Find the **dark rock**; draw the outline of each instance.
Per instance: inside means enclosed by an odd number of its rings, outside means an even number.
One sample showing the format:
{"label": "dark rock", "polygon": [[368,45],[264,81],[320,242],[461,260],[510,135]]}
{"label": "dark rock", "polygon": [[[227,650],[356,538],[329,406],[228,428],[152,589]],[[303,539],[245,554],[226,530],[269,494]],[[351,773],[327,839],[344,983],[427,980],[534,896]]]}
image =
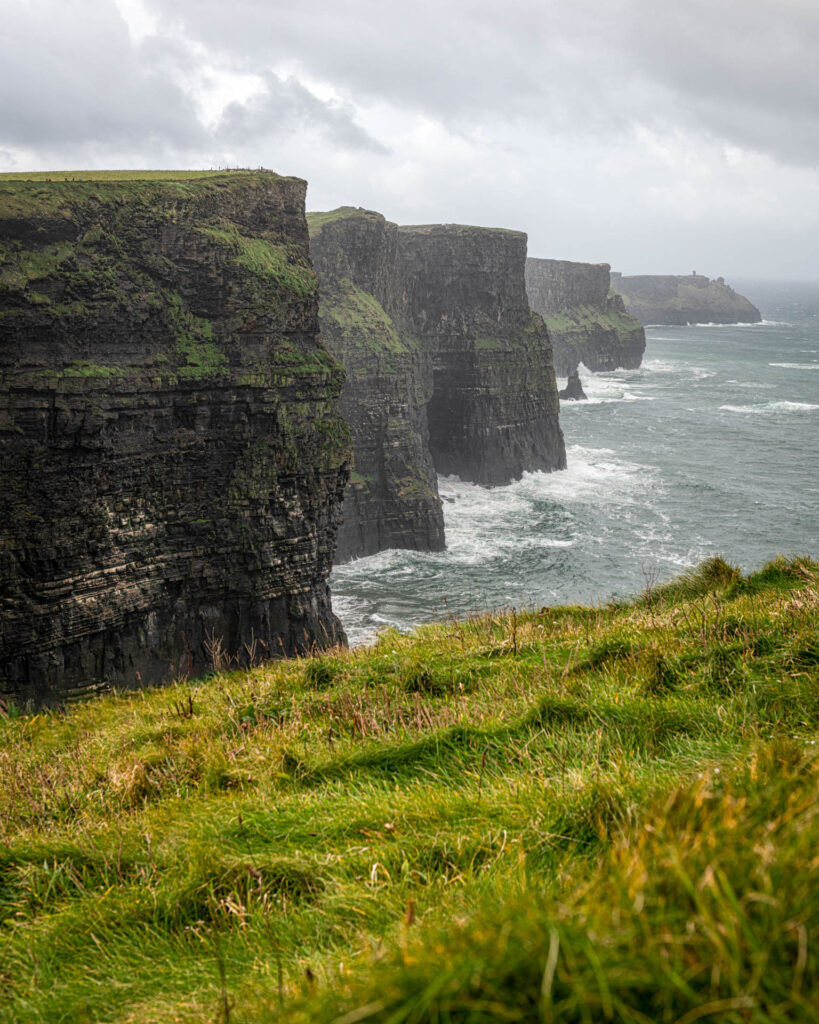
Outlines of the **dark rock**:
{"label": "dark rock", "polygon": [[344,371],[318,341],[316,278],[309,263],[303,181],[256,172],[171,181],[0,182],[0,697],[51,704],[103,686],[137,687],[201,671],[212,664],[304,651],[344,637],[330,607],[327,584],[350,459],[349,432],[337,412]]}
{"label": "dark rock", "polygon": [[354,446],[354,467],[345,494],[343,523],[338,533],[337,563],[390,548],[436,551],[444,550],[444,526],[435,470],[430,456],[426,406],[433,394],[431,362],[416,338],[402,330],[393,319],[397,281],[397,227],[377,213],[343,207],[331,213],[309,214],[311,255],[320,279],[320,319],[322,336],[329,349],[345,366],[347,373],[341,409],[351,428]]}
{"label": "dark rock", "polygon": [[406,333],[418,338],[433,364],[433,394],[428,406],[430,447],[437,472],[488,485],[504,484],[520,477],[524,471],[563,469],[566,465],[549,335],[541,318],[529,310],[525,287],[526,235],[520,232],[454,225],[400,227],[398,234],[399,287],[396,291],[396,316]]}
{"label": "dark rock", "polygon": [[587,400],[587,397],[583,389],[579,374],[577,370],[569,374],[566,388],[562,389],[558,393],[560,399],[573,401],[580,400]]}
{"label": "dark rock", "polygon": [[567,376],[582,363],[593,372],[639,367],[645,348],[645,332],[640,323],[626,311],[621,297],[610,290],[610,268],[608,264],[589,264],[566,261],[529,258],[526,262],[526,286],[531,308],[543,316],[552,339],[554,364],[557,376]]}
{"label": "dark rock", "polygon": [[524,271],[526,236],[517,232],[448,225],[399,228],[374,212],[345,207],[331,212],[310,214],[311,253],[320,278],[322,333],[330,349],[347,368],[343,407],[354,438],[355,464],[345,498],[345,521],[339,533],[338,561],[392,547],[440,551],[444,545],[444,529],[435,471],[486,484],[507,483],[527,470],[564,468],[565,458],[549,339],[541,318],[530,312],[525,294]]}
{"label": "dark rock", "polygon": [[683,325],[701,323],[732,324],[761,322],[761,312],[745,297],[726,284],[723,278],[712,280],[695,273],[688,276],[661,276],[655,275],[625,276],[615,273],[612,277],[612,287],[623,296],[626,309],[643,324],[670,325]]}

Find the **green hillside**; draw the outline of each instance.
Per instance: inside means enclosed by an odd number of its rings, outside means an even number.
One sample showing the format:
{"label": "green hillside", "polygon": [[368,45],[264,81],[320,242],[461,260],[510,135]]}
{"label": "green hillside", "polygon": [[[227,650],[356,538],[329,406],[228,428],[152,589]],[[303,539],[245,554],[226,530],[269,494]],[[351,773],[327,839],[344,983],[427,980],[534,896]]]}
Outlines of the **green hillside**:
{"label": "green hillside", "polygon": [[0,1021],[251,1022],[616,1022],[664,1024],[816,1021],[819,967],[819,563],[780,559],[747,578],[717,559],[628,605],[539,609],[425,627],[410,637],[387,632],[374,647],[235,671],[154,691],[105,697],[58,712],[28,716],[6,707],[0,715]]}

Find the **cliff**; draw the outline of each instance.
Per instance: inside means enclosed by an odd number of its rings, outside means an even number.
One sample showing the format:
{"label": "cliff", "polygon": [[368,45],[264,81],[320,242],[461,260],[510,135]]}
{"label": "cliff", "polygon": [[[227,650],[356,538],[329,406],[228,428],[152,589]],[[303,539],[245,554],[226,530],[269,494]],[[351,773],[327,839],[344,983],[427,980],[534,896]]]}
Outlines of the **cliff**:
{"label": "cliff", "polygon": [[564,440],[558,422],[558,402],[549,336],[541,318],[529,310],[525,287],[526,235],[520,232],[456,225],[402,226],[398,233],[398,271],[400,287],[396,290],[397,314],[407,333],[417,338],[433,364],[433,394],[427,408],[431,451],[437,472],[488,485],[506,484],[526,471],[565,469]]}
{"label": "cliff", "polygon": [[682,325],[701,323],[757,323],[761,321],[760,311],[744,296],[733,290],[721,277],[713,280],[695,273],[689,276],[659,276],[655,275],[625,276],[615,272],[612,276],[612,287],[623,297],[625,308],[643,324]]}
{"label": "cliff", "polygon": [[558,376],[569,376],[582,363],[593,372],[639,367],[645,348],[645,333],[639,322],[627,312],[621,298],[610,291],[610,268],[608,264],[590,264],[567,261],[528,258],[526,262],[526,287],[531,308],[544,318],[552,341],[555,369]]}
{"label": "cliff", "polygon": [[0,181],[0,695],[20,701],[53,702],[106,685],[125,687],[151,683],[226,663],[322,647],[344,635],[331,611],[327,585],[350,456],[348,431],[337,412],[344,371],[318,341],[316,279],[309,262],[303,181],[261,172],[114,180]]}
{"label": "cliff", "polygon": [[430,454],[426,407],[433,393],[431,364],[415,337],[401,330],[387,310],[395,310],[398,228],[379,214],[350,207],[327,213],[308,214],[311,256],[320,280],[320,322],[323,341],[345,367],[347,372],[341,410],[353,433],[354,465],[344,498],[344,520],[338,534],[337,563],[393,547],[435,551],[444,549],[444,524],[435,471]]}

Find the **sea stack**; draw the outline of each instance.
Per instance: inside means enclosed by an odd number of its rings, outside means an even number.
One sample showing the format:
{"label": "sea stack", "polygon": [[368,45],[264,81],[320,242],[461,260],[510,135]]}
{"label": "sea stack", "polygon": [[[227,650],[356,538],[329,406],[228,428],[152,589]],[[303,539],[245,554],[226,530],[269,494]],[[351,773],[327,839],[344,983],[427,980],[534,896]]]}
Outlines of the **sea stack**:
{"label": "sea stack", "polygon": [[309,260],[304,181],[256,171],[168,180],[146,174],[145,180],[0,182],[0,696],[23,705],[56,703],[105,687],[135,687],[200,672],[209,667],[326,647],[344,639],[327,588],[351,452],[348,429],[338,413],[344,370],[319,342],[317,282]]}
{"label": "sea stack", "polygon": [[569,374],[566,387],[558,392],[560,399],[570,401],[587,400],[578,371],[574,370],[571,374]]}

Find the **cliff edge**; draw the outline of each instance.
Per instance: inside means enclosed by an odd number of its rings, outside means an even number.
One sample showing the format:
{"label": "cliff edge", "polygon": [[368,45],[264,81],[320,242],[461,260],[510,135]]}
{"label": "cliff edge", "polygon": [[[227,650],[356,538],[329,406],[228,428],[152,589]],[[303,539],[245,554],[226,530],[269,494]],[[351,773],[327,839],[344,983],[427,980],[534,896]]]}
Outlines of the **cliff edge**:
{"label": "cliff edge", "polygon": [[645,332],[640,323],[627,311],[620,296],[610,291],[610,265],[534,258],[526,259],[526,287],[531,308],[545,319],[552,342],[555,369],[558,376],[571,376],[581,362],[590,370],[597,372],[623,368],[635,368],[640,366],[645,348]]}
{"label": "cliff edge", "polygon": [[626,309],[644,325],[682,325],[702,323],[728,324],[761,322],[761,312],[745,297],[726,284],[722,277],[712,280],[695,272],[689,276],[660,276],[656,275],[624,276],[615,272],[612,276],[612,288],[623,297]]}
{"label": "cliff edge", "polygon": [[396,305],[398,227],[377,213],[345,206],[329,213],[308,213],[311,256],[320,281],[320,322],[323,341],[348,371],[340,408],[353,433],[354,465],[345,493],[343,522],[338,532],[337,563],[391,548],[438,551],[445,548],[443,514],[429,444],[427,405],[433,394],[431,362],[415,337],[400,328],[391,315]]}
{"label": "cliff edge", "polygon": [[309,262],[304,181],[267,172],[168,177],[167,173],[115,180],[103,173],[100,180],[0,181],[0,696],[48,704],[99,688],[145,685],[228,663],[322,648],[344,637],[331,610],[327,585],[350,458],[349,432],[337,412],[344,371],[318,340],[316,278]]}
{"label": "cliff edge", "polygon": [[527,471],[564,469],[566,462],[550,340],[542,318],[530,310],[525,289],[526,234],[515,231],[449,224],[399,227],[397,313],[406,331],[417,338],[433,363],[433,394],[427,408],[431,451],[437,472],[486,485],[506,484]]}

